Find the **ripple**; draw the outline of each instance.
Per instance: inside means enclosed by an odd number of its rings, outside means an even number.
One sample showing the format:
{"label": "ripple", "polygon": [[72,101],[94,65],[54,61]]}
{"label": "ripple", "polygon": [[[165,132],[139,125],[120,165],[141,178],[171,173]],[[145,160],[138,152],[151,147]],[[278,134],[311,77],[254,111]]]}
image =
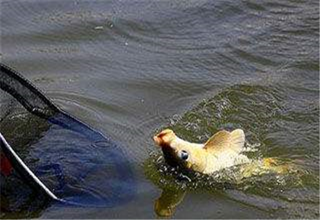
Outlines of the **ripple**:
{"label": "ripple", "polygon": [[[204,141],[219,129],[243,128],[246,132],[248,152],[253,157],[275,156],[300,161],[301,166],[310,172],[310,177],[304,177],[303,183],[310,188],[311,195],[320,186],[314,178],[318,170],[319,114],[319,64],[319,9],[317,1],[301,1],[259,2],[248,0],[236,2],[232,1],[144,1],[139,0],[127,1],[6,1],[1,2],[1,38],[2,44],[1,59],[20,71],[34,82],[65,110],[120,142],[119,147],[140,173],[145,160],[156,150],[151,138],[155,132],[165,127],[172,127],[185,139],[199,142]],[[257,217],[256,211],[261,207],[277,217],[283,217],[283,207],[306,216],[315,211],[307,200],[291,201],[294,208],[290,209],[289,193],[278,199],[276,192],[249,187],[249,194],[244,187],[237,190],[245,193],[236,209],[243,212],[242,203],[247,205],[251,217]],[[134,205],[128,205],[123,213],[134,210],[135,215],[142,217],[151,213],[149,205],[139,212]],[[267,187],[258,181],[253,183],[264,189],[282,187],[275,184],[282,179],[272,178],[265,180]],[[154,198],[156,193],[146,193],[144,188],[139,195],[145,203]],[[98,217],[85,208],[77,214],[91,218]],[[208,216],[222,218],[211,211],[206,209]],[[99,216],[108,217],[113,209],[107,210]],[[56,211],[55,219],[67,214]],[[213,185],[210,189],[219,190],[212,181],[207,181]],[[190,208],[187,202],[181,216]],[[152,175],[157,175],[158,169],[151,169]],[[200,190],[201,181],[193,188]],[[273,205],[281,204],[277,210],[273,210]],[[46,209],[44,215],[55,212]],[[227,195],[222,195],[223,201],[229,199]],[[233,213],[226,207],[226,214]],[[69,211],[69,216],[73,215],[75,211]],[[202,198],[203,203],[211,202]],[[11,123],[7,129],[15,127]],[[256,209],[253,203],[259,203]]]}

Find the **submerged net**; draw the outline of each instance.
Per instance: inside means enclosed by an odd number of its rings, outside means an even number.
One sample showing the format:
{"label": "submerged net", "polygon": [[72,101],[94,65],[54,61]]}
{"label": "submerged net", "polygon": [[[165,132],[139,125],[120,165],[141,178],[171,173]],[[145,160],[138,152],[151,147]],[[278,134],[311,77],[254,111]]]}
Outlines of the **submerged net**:
{"label": "submerged net", "polygon": [[[0,132],[7,142],[30,169],[51,192],[65,205],[69,204],[78,205],[112,207],[130,201],[135,193],[134,179],[131,166],[118,144],[58,108],[28,81],[23,76],[1,63],[0,80]],[[42,190],[34,190],[38,185],[24,173],[25,169],[19,169],[19,165],[7,151],[3,139],[1,145],[1,212],[11,212],[28,209],[30,213],[36,212],[48,197],[48,193],[38,193]]]}

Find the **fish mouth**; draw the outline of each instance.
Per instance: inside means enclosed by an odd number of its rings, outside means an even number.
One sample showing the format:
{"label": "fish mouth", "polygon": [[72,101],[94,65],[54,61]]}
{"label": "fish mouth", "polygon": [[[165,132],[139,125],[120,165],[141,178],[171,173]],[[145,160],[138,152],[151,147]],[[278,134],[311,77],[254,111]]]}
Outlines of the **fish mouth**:
{"label": "fish mouth", "polygon": [[184,161],[178,156],[178,152],[171,146],[163,141],[162,138],[159,137],[159,135],[155,135],[154,137],[153,135],[153,140],[161,149],[164,155],[164,158],[167,163],[172,166],[177,167],[175,166],[184,167],[188,169],[191,169],[192,165],[190,162]]}
{"label": "fish mouth", "polygon": [[159,146],[161,146],[161,139],[157,136],[153,136],[153,139],[155,143]]}

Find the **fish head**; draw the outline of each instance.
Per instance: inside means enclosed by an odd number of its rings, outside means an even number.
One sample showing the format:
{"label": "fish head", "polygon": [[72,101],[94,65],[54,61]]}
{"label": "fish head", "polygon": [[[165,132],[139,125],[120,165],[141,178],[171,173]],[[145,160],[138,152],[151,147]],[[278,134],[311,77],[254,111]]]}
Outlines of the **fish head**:
{"label": "fish head", "polygon": [[182,142],[186,144],[177,143],[179,139],[171,129],[165,129],[158,134],[153,137],[156,144],[161,147],[162,151],[163,151],[164,157],[167,163],[172,166],[177,166],[191,170],[201,172],[205,169],[206,163],[206,151],[202,149],[199,149],[189,145],[187,142]]}
{"label": "fish head", "polygon": [[205,170],[206,166],[207,159],[207,155],[205,150],[186,145],[187,146],[181,146],[177,147],[174,151],[175,155],[175,157],[178,161],[178,164],[182,167],[188,170],[192,170],[198,172],[202,172]]}

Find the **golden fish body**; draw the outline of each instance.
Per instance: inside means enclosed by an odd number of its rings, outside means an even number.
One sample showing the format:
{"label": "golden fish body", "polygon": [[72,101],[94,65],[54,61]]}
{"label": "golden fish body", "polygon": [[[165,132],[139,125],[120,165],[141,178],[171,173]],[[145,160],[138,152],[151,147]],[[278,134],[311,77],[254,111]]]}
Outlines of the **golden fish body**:
{"label": "golden fish body", "polygon": [[156,144],[160,146],[168,163],[175,166],[181,166],[187,169],[205,174],[209,174],[223,169],[237,165],[241,165],[241,172],[245,178],[253,175],[257,175],[269,172],[273,172],[281,174],[286,173],[291,169],[291,166],[287,164],[280,164],[275,158],[267,158],[260,160],[252,160],[242,153],[244,147],[245,137],[244,133],[241,129],[237,129],[231,132],[225,131],[219,131],[214,135],[204,144],[191,143],[180,138],[170,129],[166,129],[153,137]]}
{"label": "golden fish body", "polygon": [[241,129],[237,129],[231,132],[225,131],[221,131],[217,133],[204,144],[191,143],[177,137],[173,131],[169,129],[165,129],[153,138],[156,144],[160,146],[168,162],[175,165],[179,165],[192,170],[202,173],[209,174],[222,169],[244,163],[248,163],[251,161],[245,155],[241,154],[245,140],[244,133]]}

